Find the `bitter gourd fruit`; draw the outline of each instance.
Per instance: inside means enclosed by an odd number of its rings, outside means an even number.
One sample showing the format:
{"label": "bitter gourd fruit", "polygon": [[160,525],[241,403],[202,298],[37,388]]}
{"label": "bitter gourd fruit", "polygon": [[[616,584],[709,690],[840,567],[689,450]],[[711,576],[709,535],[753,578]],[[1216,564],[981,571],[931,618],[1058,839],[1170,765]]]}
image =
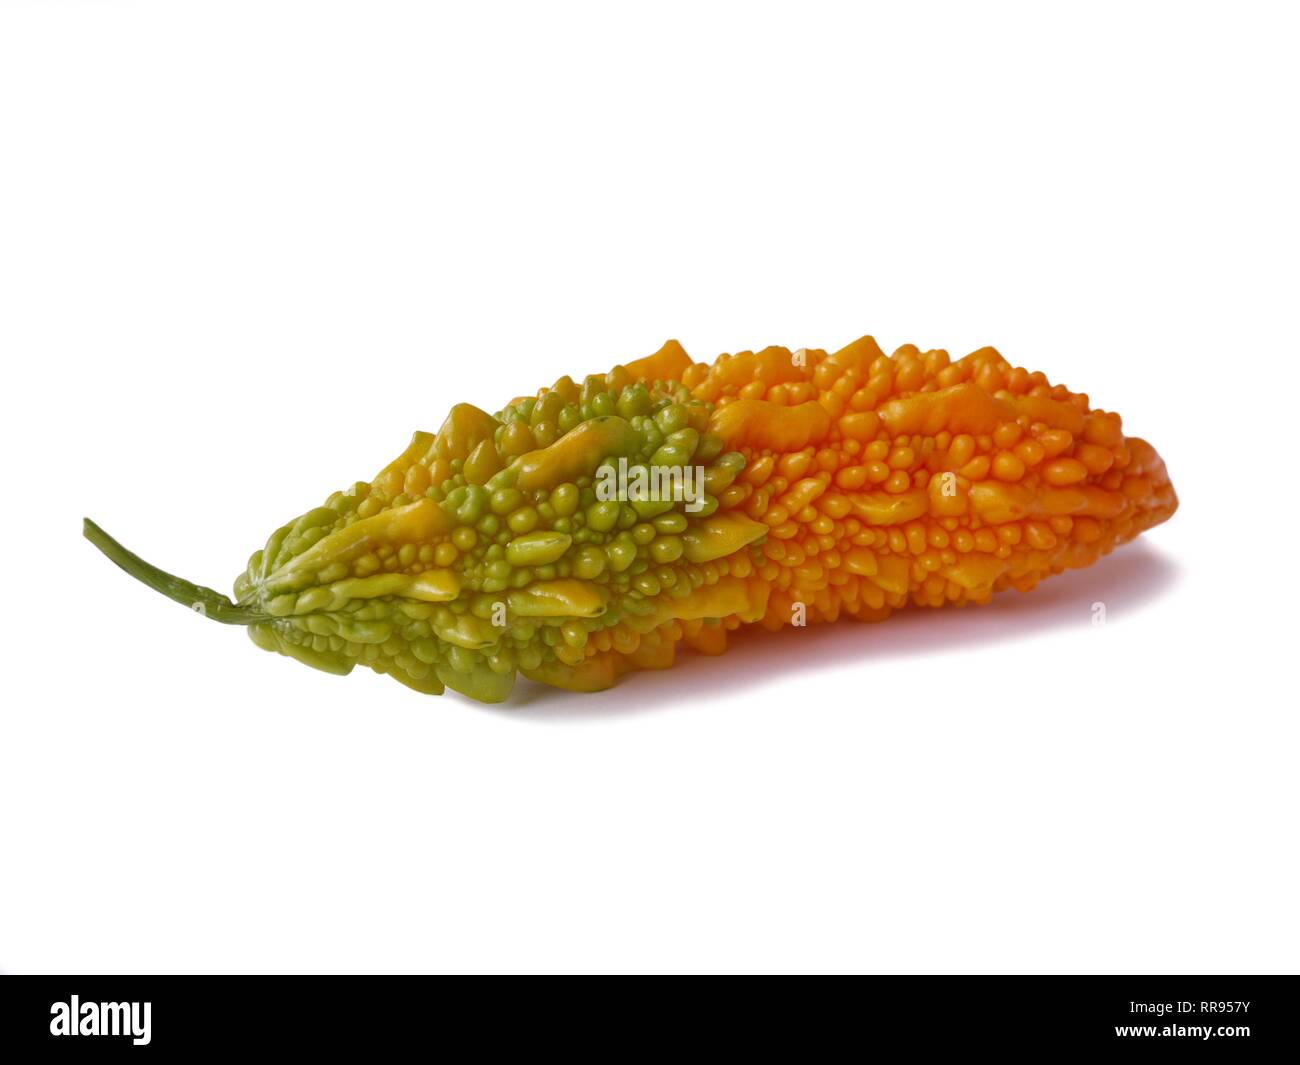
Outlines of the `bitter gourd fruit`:
{"label": "bitter gourd fruit", "polygon": [[991,347],[952,362],[945,351],[904,346],[889,356],[868,336],[836,352],[772,347],[695,364],[675,341],[650,356],[576,382],[567,377],[490,415],[466,403],[453,407],[439,433],[417,432],[406,450],[368,482],[359,482],[277,529],[235,582],[233,599],[171,576],[136,557],[87,519],[84,532],[111,559],[135,577],[217,621],[246,626],[256,645],[340,675],[362,664],[422,692],[441,693],[445,685],[486,703],[506,699],[518,674],[571,690],[602,690],[628,670],[670,667],[680,643],[706,654],[721,653],[735,628],[883,618],[900,607],[981,604],[1002,588],[1029,589],[1046,576],[1087,564],[1173,514],[1178,502],[1161,459],[1146,441],[1124,435],[1118,415],[1091,408],[1087,397],[1009,363]]}

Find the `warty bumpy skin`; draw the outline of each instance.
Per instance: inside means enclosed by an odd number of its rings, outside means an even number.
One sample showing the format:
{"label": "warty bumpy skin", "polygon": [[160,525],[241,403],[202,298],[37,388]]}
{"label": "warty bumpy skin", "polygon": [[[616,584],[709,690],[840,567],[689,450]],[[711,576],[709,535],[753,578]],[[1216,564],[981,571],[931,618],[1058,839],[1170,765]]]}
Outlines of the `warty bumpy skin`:
{"label": "warty bumpy skin", "polygon": [[[130,574],[217,620],[246,626],[256,645],[339,675],[363,664],[420,692],[441,693],[446,686],[486,703],[507,699],[518,675],[579,692],[606,689],[628,670],[669,668],[681,644],[705,654],[723,653],[732,630],[853,618],[876,622],[909,603],[929,607],[986,602],[1002,589],[1029,590],[1046,576],[1081,567],[1171,516],[1179,504],[1161,459],[1145,440],[1124,436],[1119,415],[1091,408],[1087,397],[1009,363],[991,347],[952,362],[945,351],[904,346],[888,356],[866,336],[836,352],[774,347],[695,364],[674,340],[655,354],[578,382],[566,377],[492,415],[464,403],[453,408],[437,435],[417,431],[408,448],[369,482],[357,483],[277,529],[235,582],[235,601],[155,569],[86,521],[86,535]],[[702,471],[702,497],[603,499],[617,467],[633,485],[641,473]]]}

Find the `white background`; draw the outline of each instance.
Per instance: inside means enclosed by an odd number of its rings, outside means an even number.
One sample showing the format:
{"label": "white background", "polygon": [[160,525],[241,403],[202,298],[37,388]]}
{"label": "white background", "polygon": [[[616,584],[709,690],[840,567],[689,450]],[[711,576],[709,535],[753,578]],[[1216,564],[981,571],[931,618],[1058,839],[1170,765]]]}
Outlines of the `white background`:
{"label": "white background", "polygon": [[[3,696],[0,720],[0,967],[9,971],[852,970],[896,972],[1275,972],[1299,967],[1295,643],[1297,199],[1295,27],[1283,4],[1062,5],[101,3],[50,2],[0,6],[0,359],[3,363]],[[1174,520],[1097,566],[986,608],[779,634],[586,698],[522,686],[506,709],[421,696],[364,670],[339,680],[271,654],[132,583],[79,537],[84,513],[155,563],[224,591],[274,527],[380,467],[460,400],[496,410],[512,396],[651,352],[672,335],[698,358],[770,344],[835,348],[864,334],[962,354],[985,344],[1090,395],[1161,450],[1183,502]]]}

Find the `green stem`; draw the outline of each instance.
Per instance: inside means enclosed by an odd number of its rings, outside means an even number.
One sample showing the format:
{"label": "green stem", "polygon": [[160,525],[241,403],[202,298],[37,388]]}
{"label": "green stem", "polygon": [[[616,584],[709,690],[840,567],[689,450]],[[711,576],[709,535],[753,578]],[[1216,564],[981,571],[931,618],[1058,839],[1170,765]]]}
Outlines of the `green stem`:
{"label": "green stem", "polygon": [[225,624],[246,625],[273,620],[270,616],[254,609],[239,605],[212,589],[197,585],[167,573],[145,561],[121,545],[87,517],[83,525],[83,535],[120,568],[136,579],[171,599],[212,619]]}

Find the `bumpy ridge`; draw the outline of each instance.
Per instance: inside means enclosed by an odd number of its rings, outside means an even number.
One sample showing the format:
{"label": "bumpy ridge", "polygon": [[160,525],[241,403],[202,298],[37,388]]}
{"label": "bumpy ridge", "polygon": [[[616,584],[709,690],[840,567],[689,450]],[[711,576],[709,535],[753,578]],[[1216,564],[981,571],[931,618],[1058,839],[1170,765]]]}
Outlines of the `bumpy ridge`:
{"label": "bumpy ridge", "polygon": [[[769,349],[723,356],[711,365],[694,363],[675,341],[646,358],[576,383],[567,377],[490,415],[469,405],[456,405],[437,434],[416,433],[408,449],[368,483],[358,482],[275,532],[235,585],[237,603],[270,617],[249,627],[257,644],[340,674],[359,662],[428,693],[449,686],[484,702],[505,699],[518,673],[577,691],[604,688],[628,670],[670,666],[679,643],[713,655],[726,649],[726,633],[743,626],[882,619],[901,606],[982,603],[1002,588],[1030,589],[1045,576],[1088,563],[1172,514],[1178,503],[1159,456],[1144,440],[1124,436],[1118,415],[1090,408],[1087,397],[1009,363],[989,347],[952,363],[945,352],[905,346],[888,356],[866,336],[840,351]],[[600,499],[596,486],[621,464],[630,485],[658,470],[703,468],[703,499]]]}

